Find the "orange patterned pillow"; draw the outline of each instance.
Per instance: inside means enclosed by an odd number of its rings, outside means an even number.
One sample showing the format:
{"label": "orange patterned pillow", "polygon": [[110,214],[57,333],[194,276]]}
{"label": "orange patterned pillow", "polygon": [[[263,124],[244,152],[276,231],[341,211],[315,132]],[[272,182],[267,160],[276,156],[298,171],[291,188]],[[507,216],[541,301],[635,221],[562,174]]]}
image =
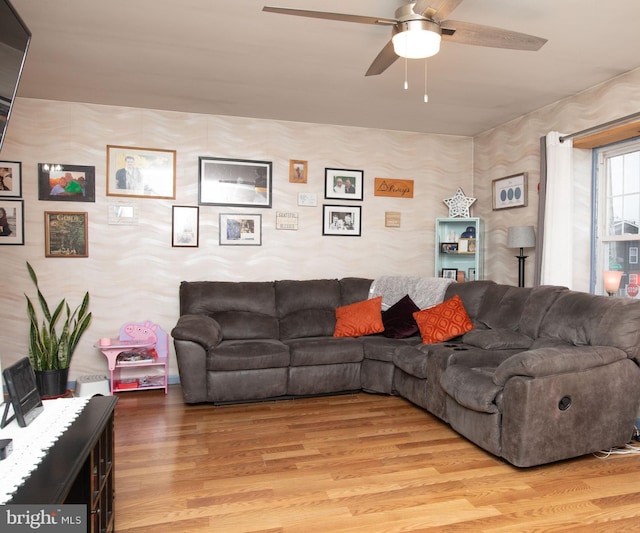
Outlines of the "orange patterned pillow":
{"label": "orange patterned pillow", "polygon": [[422,339],[424,344],[443,342],[463,334],[473,329],[473,325],[467,313],[459,296],[456,295],[442,303],[430,308],[424,309],[413,314],[414,319],[418,325]]}
{"label": "orange patterned pillow", "polygon": [[355,337],[378,333],[384,331],[381,309],[382,296],[336,308],[336,325],[333,336],[336,337]]}

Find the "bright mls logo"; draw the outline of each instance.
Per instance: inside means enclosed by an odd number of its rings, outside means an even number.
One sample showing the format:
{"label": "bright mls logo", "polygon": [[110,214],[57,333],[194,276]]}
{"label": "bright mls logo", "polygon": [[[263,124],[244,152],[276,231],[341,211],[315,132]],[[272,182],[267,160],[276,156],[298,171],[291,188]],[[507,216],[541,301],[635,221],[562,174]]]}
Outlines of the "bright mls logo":
{"label": "bright mls logo", "polygon": [[87,531],[86,505],[0,505],[0,531],[8,533],[15,533],[39,531],[45,532],[78,533]]}

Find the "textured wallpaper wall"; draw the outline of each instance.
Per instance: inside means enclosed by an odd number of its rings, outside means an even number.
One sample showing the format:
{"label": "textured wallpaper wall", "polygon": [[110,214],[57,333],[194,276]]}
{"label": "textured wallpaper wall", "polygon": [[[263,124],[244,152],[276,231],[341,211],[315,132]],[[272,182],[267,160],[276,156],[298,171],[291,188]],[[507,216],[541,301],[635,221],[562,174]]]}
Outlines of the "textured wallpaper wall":
{"label": "textured wallpaper wall", "polygon": [[[457,186],[478,199],[470,214],[484,218],[486,232],[485,277],[503,283],[517,284],[516,251],[505,248],[507,226],[537,224],[539,168],[539,138],[551,130],[572,133],[640,110],[640,69],[472,138],[203,115],[28,99],[18,99],[0,159],[23,162],[23,195],[25,202],[25,246],[0,246],[2,261],[2,306],[0,310],[0,358],[4,367],[26,354],[27,328],[24,293],[34,294],[24,264],[28,259],[40,275],[43,291],[52,301],[66,295],[76,305],[86,289],[90,292],[94,321],[82,341],[71,368],[71,377],[106,372],[106,360],[91,344],[102,336],[115,336],[122,322],[153,320],[169,332],[178,317],[178,287],[181,280],[248,280],[301,279],[350,276],[374,277],[386,274],[434,275],[434,219],[449,214],[442,200],[454,194]],[[273,209],[201,206],[199,248],[171,248],[171,205],[198,205],[198,156],[273,161]],[[138,226],[108,225],[109,204],[124,199],[106,196],[106,148],[107,144],[177,150],[177,194],[175,200],[132,199],[138,210]],[[364,170],[364,201],[353,204],[362,206],[362,237],[322,236],[322,203],[346,203],[324,200],[324,167]],[[46,162],[96,166],[96,203],[76,203],[38,201],[37,164]],[[89,257],[80,259],[44,258],[44,211],[87,211],[89,219]],[[573,227],[553,230],[575,233],[575,288],[588,290],[588,265],[590,210],[589,155],[578,154],[578,171],[574,179],[576,209]],[[218,246],[218,217],[220,213],[262,213],[263,245],[259,247]],[[521,172],[529,172],[528,207],[492,212],[492,180]],[[373,196],[374,177],[414,179],[416,192],[413,200]],[[309,161],[308,184],[293,184],[288,182],[289,159]],[[275,211],[298,212],[298,231],[275,230]],[[317,207],[297,206],[298,191],[317,194]],[[385,228],[385,211],[401,212],[401,228]],[[532,285],[535,250],[530,250],[526,273],[527,285]],[[178,376],[172,346],[170,375]]]}
{"label": "textured wallpaper wall", "polygon": [[[537,225],[540,143],[540,138],[550,131],[570,134],[638,112],[640,108],[640,68],[572,97],[560,101],[479,135],[474,138],[474,193],[478,198],[475,215],[485,219],[486,252],[485,257],[485,277],[517,285],[517,250],[506,249],[506,235],[508,226]],[[591,219],[591,150],[574,150],[574,196],[573,225],[569,228],[551,228],[556,231],[574,234],[574,289],[589,291],[589,275]],[[521,172],[528,172],[529,191],[527,207],[492,211],[492,180]],[[535,255],[537,250],[527,250],[529,257],[526,264],[526,283],[529,287],[533,282]]]}
{"label": "textured wallpaper wall", "polygon": [[[72,304],[79,302],[85,289],[90,292],[93,323],[83,338],[71,367],[71,377],[106,372],[106,359],[91,345],[102,336],[115,336],[123,322],[153,320],[169,332],[178,318],[178,287],[181,280],[253,280],[298,279],[352,276],[374,277],[385,274],[434,275],[434,218],[449,214],[442,200],[454,194],[458,186],[472,196],[472,139],[469,138],[226,117],[26,99],[18,99],[0,159],[22,161],[26,246],[2,246],[2,306],[0,310],[0,357],[4,367],[26,354],[28,328],[24,293],[33,294],[25,266],[27,259],[38,272],[43,291],[52,301],[67,295]],[[171,205],[198,205],[198,156],[273,161],[273,208],[200,207],[200,247],[174,249],[171,245]],[[177,199],[120,198],[106,195],[106,148],[107,144],[177,150]],[[349,204],[349,202],[324,199],[324,167],[364,170],[364,201],[351,203],[362,207],[362,237],[322,236],[322,204]],[[38,201],[37,164],[44,162],[96,166],[96,203]],[[44,211],[87,211],[89,223],[89,258],[44,258]],[[262,247],[219,246],[218,221],[220,213],[257,213],[262,215]],[[374,177],[414,179],[414,199],[403,199],[373,196]],[[109,204],[120,201],[131,201],[138,209],[138,225],[109,225]],[[308,184],[289,183],[289,159],[308,160]],[[297,212],[300,226],[297,231],[275,229],[276,211]],[[317,207],[298,207],[298,192],[316,193]],[[401,228],[385,228],[385,211],[401,212]],[[172,346],[170,375],[178,375]]]}

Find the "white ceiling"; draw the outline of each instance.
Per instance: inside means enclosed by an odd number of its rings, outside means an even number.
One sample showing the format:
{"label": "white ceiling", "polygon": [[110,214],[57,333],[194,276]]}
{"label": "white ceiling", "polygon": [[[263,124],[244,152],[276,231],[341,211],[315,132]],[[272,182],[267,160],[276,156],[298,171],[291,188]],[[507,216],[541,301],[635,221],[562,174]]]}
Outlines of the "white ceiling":
{"label": "white ceiling", "polygon": [[190,112],[460,135],[474,135],[640,66],[640,0],[465,0],[448,18],[499,27],[549,39],[539,52],[511,51],[443,42],[440,53],[428,61],[428,104],[423,103],[424,61],[408,61],[409,90],[403,90],[405,60],[399,60],[380,76],[364,77],[369,65],[391,36],[388,27],[303,18],[262,12],[263,4],[392,18],[400,0],[10,0],[34,34],[18,96]]}

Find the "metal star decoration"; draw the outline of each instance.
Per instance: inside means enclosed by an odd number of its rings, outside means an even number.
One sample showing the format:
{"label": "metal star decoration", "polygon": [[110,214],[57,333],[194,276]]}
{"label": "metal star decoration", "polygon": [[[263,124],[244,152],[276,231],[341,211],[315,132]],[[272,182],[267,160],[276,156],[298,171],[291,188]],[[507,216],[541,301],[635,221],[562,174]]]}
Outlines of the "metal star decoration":
{"label": "metal star decoration", "polygon": [[443,200],[445,204],[449,207],[449,217],[452,218],[458,217],[465,218],[470,218],[470,213],[469,208],[476,200],[476,198],[466,197],[461,188],[458,188],[454,196]]}

